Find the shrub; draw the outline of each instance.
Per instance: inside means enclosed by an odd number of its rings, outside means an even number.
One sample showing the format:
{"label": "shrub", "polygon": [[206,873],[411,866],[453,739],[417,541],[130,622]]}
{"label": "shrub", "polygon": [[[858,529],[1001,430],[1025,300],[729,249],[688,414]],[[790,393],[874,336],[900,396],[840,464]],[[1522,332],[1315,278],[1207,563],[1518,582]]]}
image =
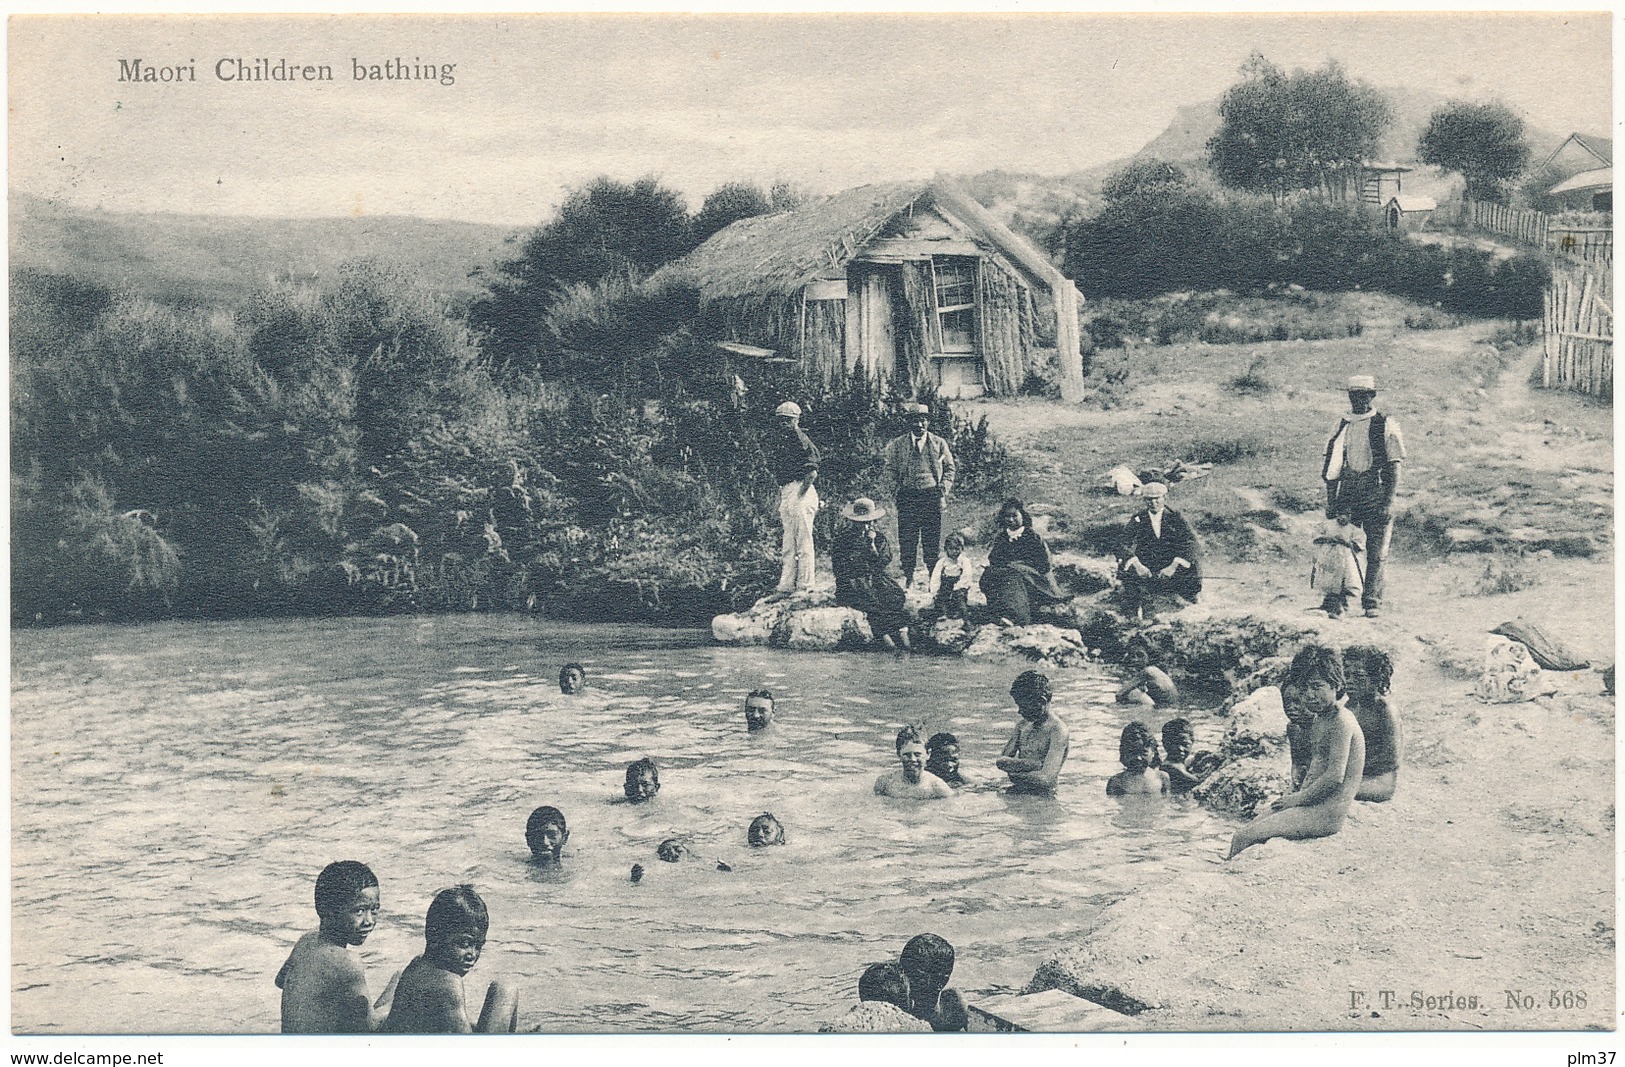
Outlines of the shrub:
{"label": "shrub", "polygon": [[1255,356],[1244,373],[1231,380],[1230,386],[1234,391],[1247,395],[1263,395],[1274,391],[1276,385],[1267,373],[1269,362],[1264,355]]}

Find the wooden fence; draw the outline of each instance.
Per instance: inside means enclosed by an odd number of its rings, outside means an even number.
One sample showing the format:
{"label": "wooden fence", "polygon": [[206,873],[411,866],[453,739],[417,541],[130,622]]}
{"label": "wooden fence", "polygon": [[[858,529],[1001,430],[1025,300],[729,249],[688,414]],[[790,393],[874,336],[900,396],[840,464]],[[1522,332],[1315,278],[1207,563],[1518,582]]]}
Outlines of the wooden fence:
{"label": "wooden fence", "polygon": [[1551,284],[1544,297],[1542,385],[1576,390],[1612,401],[1613,357],[1612,271],[1559,260],[1553,262]]}
{"label": "wooden fence", "polygon": [[1553,222],[1548,225],[1548,240],[1550,250],[1559,254],[1600,266],[1612,268],[1612,242],[1613,232],[1611,226],[1567,225]]}
{"label": "wooden fence", "polygon": [[1471,225],[1542,248],[1547,246],[1549,218],[1544,213],[1473,200],[1467,200],[1467,220]]}

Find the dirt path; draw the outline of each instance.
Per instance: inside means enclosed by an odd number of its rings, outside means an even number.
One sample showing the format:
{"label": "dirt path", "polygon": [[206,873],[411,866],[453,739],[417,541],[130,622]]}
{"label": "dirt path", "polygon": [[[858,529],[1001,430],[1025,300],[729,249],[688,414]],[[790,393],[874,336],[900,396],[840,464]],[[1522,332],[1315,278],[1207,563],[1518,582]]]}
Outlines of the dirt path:
{"label": "dirt path", "polygon": [[[1215,560],[1212,569],[1232,580],[1210,582],[1201,611],[1265,611],[1318,623],[1330,643],[1375,642],[1392,650],[1396,666],[1393,693],[1405,730],[1406,754],[1398,795],[1389,805],[1356,804],[1342,833],[1317,842],[1268,842],[1226,864],[1223,841],[1209,841],[1212,869],[1178,884],[1153,885],[1110,908],[1089,944],[1075,947],[1074,967],[1165,1007],[1135,1020],[1136,1029],[1607,1029],[1614,1020],[1614,710],[1593,670],[1558,677],[1559,695],[1517,705],[1484,705],[1470,694],[1488,628],[1519,615],[1540,622],[1599,665],[1613,661],[1614,634],[1611,532],[1612,441],[1607,412],[1527,384],[1539,352],[1526,352],[1497,378],[1430,412],[1426,436],[1409,437],[1408,506],[1440,512],[1487,513],[1497,522],[1585,531],[1603,546],[1591,559],[1536,553],[1506,561],[1526,588],[1485,596],[1489,557],[1475,554],[1425,555],[1396,546],[1383,618],[1329,621],[1307,613],[1307,550],[1297,530],[1317,514],[1287,515],[1282,531],[1260,528],[1261,548],[1250,560]],[[1013,447],[1052,457],[1062,474],[1086,435],[1109,431],[1113,412],[1065,412],[1048,424],[1031,405],[989,406],[995,430]],[[1261,510],[1272,489],[1268,485],[1235,489],[1248,511]],[[1200,389],[1152,391],[1148,404],[1190,403]],[[1463,338],[1429,338],[1463,357]]]}

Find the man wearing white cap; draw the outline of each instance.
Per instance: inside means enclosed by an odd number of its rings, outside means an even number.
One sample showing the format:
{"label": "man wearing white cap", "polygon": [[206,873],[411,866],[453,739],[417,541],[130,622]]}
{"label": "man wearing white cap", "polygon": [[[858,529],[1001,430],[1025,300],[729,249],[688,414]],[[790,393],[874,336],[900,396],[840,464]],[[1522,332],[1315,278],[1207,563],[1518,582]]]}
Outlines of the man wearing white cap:
{"label": "man wearing white cap", "polygon": [[773,476],[780,487],[779,517],[783,528],[781,573],[776,592],[782,595],[812,591],[815,575],[813,525],[820,501],[814,485],[818,477],[819,454],[816,447],[798,425],[802,411],[796,403],[787,401],[778,406],[775,413],[781,436],[768,457]]}
{"label": "man wearing white cap", "polygon": [[1174,595],[1194,603],[1200,595],[1202,584],[1196,537],[1189,525],[1178,512],[1166,507],[1167,485],[1152,480],[1140,489],[1145,505],[1141,512],[1131,517],[1127,525],[1118,571],[1129,605],[1140,608],[1151,595]]}
{"label": "man wearing white cap", "polygon": [[1349,377],[1347,387],[1351,411],[1343,416],[1326,447],[1323,468],[1327,500],[1325,512],[1328,519],[1346,511],[1365,530],[1367,558],[1362,602],[1367,618],[1379,616],[1383,588],[1383,571],[1392,531],[1392,508],[1405,451],[1398,422],[1373,408],[1377,385],[1371,375],[1357,375]]}

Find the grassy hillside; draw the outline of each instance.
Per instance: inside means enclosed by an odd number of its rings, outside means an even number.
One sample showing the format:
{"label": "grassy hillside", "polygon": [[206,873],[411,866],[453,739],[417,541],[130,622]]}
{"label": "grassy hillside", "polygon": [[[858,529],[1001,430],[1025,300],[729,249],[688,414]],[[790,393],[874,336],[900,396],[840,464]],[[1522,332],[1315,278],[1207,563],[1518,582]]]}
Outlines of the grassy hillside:
{"label": "grassy hillside", "polygon": [[194,304],[236,301],[269,282],[280,280],[313,281],[332,273],[343,262],[371,257],[418,274],[425,285],[457,302],[475,292],[469,271],[509,255],[503,243],[517,231],[501,226],[396,216],[310,219],[283,219],[172,214],[129,214],[92,211],[17,192],[10,196],[10,261],[12,270],[78,278],[168,302]]}

